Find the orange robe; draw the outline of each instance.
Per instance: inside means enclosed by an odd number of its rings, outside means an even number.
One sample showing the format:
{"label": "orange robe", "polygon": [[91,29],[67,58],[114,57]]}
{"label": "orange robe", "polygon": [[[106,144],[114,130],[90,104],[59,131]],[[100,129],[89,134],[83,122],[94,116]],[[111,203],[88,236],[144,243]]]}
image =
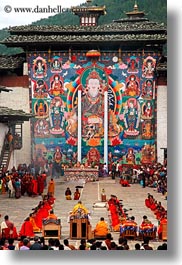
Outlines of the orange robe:
{"label": "orange robe", "polygon": [[57,219],[57,216],[54,214],[48,214],[50,215],[46,218],[49,219]]}
{"label": "orange robe", "polygon": [[50,180],[48,187],[48,194],[52,194],[54,196],[55,189],[55,185],[54,180]]}
{"label": "orange robe", "polygon": [[101,236],[106,236],[109,231],[107,223],[104,221],[99,221],[96,226],[94,230],[94,231],[95,236],[99,236],[103,237]]}
{"label": "orange robe", "polygon": [[34,217],[30,217],[30,221],[33,227],[33,232],[40,232],[41,230],[36,224]]}

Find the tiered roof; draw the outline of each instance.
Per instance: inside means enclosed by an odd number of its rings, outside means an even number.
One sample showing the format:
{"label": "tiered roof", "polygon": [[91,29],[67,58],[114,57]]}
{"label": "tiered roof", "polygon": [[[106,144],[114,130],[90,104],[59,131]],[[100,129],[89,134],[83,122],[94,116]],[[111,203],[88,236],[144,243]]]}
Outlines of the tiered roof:
{"label": "tiered roof", "polygon": [[56,44],[74,44],[95,43],[109,42],[116,43],[135,42],[137,46],[137,42],[164,43],[166,42],[167,38],[167,31],[165,25],[161,23],[146,21],[131,21],[122,19],[121,21],[113,22],[109,24],[101,25],[95,27],[65,26],[32,26],[34,25],[26,26],[21,26],[13,27],[9,29],[11,35],[2,42],[5,46],[26,47],[28,44],[28,47],[35,46],[41,44],[45,46]]}

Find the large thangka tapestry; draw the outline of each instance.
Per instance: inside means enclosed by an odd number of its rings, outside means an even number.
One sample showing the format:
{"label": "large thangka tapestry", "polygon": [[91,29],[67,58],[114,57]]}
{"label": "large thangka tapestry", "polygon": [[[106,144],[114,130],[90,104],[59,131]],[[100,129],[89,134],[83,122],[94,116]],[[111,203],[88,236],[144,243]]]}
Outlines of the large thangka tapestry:
{"label": "large thangka tapestry", "polygon": [[42,168],[49,162],[58,170],[61,164],[70,163],[76,163],[78,151],[78,91],[81,90],[81,146],[82,162],[99,162],[103,163],[104,153],[104,134],[105,130],[104,117],[104,94],[107,90],[108,98],[108,158],[109,162],[119,160],[124,164],[132,164],[151,163],[156,160],[156,98],[155,69],[158,58],[157,54],[139,54],[123,53],[122,58],[119,59],[116,52],[103,52],[98,60],[94,62],[87,57],[85,52],[76,52],[70,56],[69,52],[55,52],[51,54],[47,52],[29,54],[30,88],[30,99],[32,112],[35,116],[32,120],[32,155],[33,161],[38,163]]}

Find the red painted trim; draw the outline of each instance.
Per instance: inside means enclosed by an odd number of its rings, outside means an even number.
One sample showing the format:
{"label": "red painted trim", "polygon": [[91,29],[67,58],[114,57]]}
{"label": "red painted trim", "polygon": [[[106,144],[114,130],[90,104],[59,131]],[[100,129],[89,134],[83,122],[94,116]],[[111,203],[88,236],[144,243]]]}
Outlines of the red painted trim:
{"label": "red painted trim", "polygon": [[0,84],[1,86],[12,87],[24,87],[28,88],[29,86],[29,78],[26,74],[25,76],[1,76],[0,80]]}

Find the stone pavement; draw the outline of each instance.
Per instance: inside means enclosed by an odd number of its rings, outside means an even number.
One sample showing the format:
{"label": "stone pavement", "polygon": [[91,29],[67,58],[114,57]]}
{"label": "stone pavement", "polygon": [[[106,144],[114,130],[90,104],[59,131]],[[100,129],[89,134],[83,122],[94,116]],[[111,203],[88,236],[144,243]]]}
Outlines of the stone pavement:
{"label": "stone pavement", "polygon": [[[73,194],[77,185],[84,186],[80,189],[81,193],[81,201],[90,212],[91,214],[91,224],[93,230],[102,215],[109,224],[108,212],[109,213],[106,207],[102,208],[93,208],[94,203],[101,202],[101,192],[104,187],[107,199],[109,199],[111,194],[115,194],[120,199],[122,199],[123,207],[129,210],[128,213],[129,216],[135,216],[136,221],[139,225],[142,221],[143,215],[147,215],[149,220],[151,220],[157,227],[158,223],[152,211],[146,207],[144,202],[148,192],[152,194],[157,201],[161,201],[162,205],[167,209],[167,202],[162,194],[158,193],[152,188],[147,187],[143,188],[138,184],[131,184],[131,187],[122,187],[119,183],[119,179],[113,180],[109,177],[98,179],[100,181],[83,183],[80,179],[80,182],[70,181],[64,181],[63,177],[55,179],[55,195],[56,199],[54,207],[54,212],[61,220],[62,229],[61,230],[61,242],[64,238],[68,238],[70,242],[78,247],[81,240],[73,240],[69,239],[70,227],[68,220],[69,213],[77,202],[73,200],[66,200],[64,194],[67,187],[70,187]],[[13,221],[19,232],[23,220],[32,212],[32,208],[36,207],[41,199],[41,196],[33,197],[24,196],[19,199],[9,198],[7,194],[2,194],[0,197],[0,205],[1,221],[3,220],[3,216],[7,214],[9,215],[11,221]],[[164,242],[156,240],[156,241],[151,240],[150,245],[155,249]],[[134,249],[135,242],[142,243],[141,241],[127,240],[131,250]],[[119,232],[111,232],[115,242],[118,244]],[[44,194],[48,191],[45,189]],[[47,181],[49,183],[49,177]]]}

